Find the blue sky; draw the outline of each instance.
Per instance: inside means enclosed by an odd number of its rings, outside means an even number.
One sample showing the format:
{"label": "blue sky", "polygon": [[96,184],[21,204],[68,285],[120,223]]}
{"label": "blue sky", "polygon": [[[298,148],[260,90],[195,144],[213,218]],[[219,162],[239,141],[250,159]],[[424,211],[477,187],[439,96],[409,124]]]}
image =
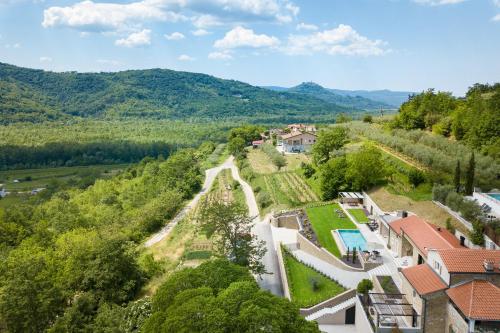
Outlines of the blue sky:
{"label": "blue sky", "polygon": [[431,87],[461,95],[472,83],[500,81],[500,0],[203,0],[132,0],[126,1],[100,0],[88,1],[60,0],[0,0],[0,61],[28,67],[60,71],[115,71],[127,69],[162,68],[208,73],[219,77],[244,81],[252,84],[290,86],[311,80],[327,87],[345,89],[386,89],[420,91]]}

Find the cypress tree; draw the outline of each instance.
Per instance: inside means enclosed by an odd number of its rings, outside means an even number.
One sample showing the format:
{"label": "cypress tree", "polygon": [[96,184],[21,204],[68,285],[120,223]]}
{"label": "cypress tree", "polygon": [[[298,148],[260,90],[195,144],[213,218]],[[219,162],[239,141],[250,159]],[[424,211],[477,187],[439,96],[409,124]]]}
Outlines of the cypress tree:
{"label": "cypress tree", "polygon": [[466,172],[465,193],[467,195],[472,195],[474,186],[475,166],[475,159],[474,152],[472,152],[469,162],[468,168],[467,168]]}
{"label": "cypress tree", "polygon": [[456,192],[458,193],[460,190],[461,173],[460,166],[460,162],[458,159],[457,162],[454,177],[454,184]]}

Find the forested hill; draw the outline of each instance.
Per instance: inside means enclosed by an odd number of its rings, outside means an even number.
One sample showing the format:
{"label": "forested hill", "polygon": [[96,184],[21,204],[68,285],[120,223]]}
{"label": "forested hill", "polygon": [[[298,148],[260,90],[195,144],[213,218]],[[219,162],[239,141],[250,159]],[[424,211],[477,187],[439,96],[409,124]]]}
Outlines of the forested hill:
{"label": "forested hill", "polygon": [[400,105],[408,100],[409,96],[415,94],[412,92],[384,90],[375,90],[371,91],[365,90],[343,90],[326,88],[314,82],[305,82],[293,87],[287,88],[276,86],[266,86],[267,89],[280,92],[291,92],[305,94],[319,98],[332,103],[350,108],[369,110],[380,109],[397,109]]}
{"label": "forested hill", "polygon": [[59,73],[23,68],[0,63],[0,105],[1,123],[24,121],[34,122],[75,117],[96,118],[112,118],[135,117],[158,119],[182,119],[205,120],[235,119],[248,120],[255,122],[280,121],[331,121],[341,112],[353,112],[352,108],[346,108],[308,95],[272,91],[236,81],[219,79],[209,75],[161,69],[134,70],[112,73],[83,73],[69,72]]}
{"label": "forested hill", "polygon": [[396,106],[359,96],[340,95],[315,83],[310,82],[306,82],[291,88],[286,91],[290,92],[304,94],[319,98],[328,102],[340,105],[348,108],[369,110],[380,109],[396,109]]}

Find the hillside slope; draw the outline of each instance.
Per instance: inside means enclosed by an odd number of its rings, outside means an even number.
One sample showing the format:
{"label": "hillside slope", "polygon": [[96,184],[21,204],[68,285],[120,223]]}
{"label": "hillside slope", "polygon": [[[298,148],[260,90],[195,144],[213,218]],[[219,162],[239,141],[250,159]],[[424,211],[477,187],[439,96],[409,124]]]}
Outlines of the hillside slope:
{"label": "hillside slope", "polygon": [[250,120],[255,122],[270,121],[310,121],[333,120],[338,112],[352,112],[353,110],[307,95],[293,93],[272,91],[237,81],[219,79],[209,75],[161,69],[134,70],[112,73],[79,73],[73,72],[57,73],[18,67],[0,63],[0,105],[1,123],[20,121],[30,121],[35,122],[69,117],[108,118],[139,117],[143,118],[207,120],[233,119]]}
{"label": "hillside slope", "polygon": [[318,98],[331,103],[343,106],[348,108],[369,110],[380,109],[392,109],[396,108],[392,105],[359,96],[353,96],[337,94],[313,82],[306,82],[291,88],[286,91],[290,92],[304,94]]}

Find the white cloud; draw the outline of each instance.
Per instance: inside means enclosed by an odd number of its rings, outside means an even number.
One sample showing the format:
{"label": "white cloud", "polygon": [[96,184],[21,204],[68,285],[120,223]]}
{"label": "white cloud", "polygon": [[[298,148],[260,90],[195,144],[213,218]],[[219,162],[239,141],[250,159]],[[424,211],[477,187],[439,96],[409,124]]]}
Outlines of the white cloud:
{"label": "white cloud", "polygon": [[273,47],[278,45],[279,41],[276,37],[263,34],[255,34],[253,30],[244,28],[240,26],[238,26],[231,30],[226,33],[223,39],[218,40],[214,43],[214,47],[222,49],[229,49],[243,47],[261,48],[262,47]]}
{"label": "white cloud", "polygon": [[185,35],[179,32],[175,32],[171,34],[165,34],[164,37],[168,40],[180,40],[185,38]]}
{"label": "white cloud", "polygon": [[223,23],[216,17],[212,15],[208,14],[203,14],[205,15],[196,16],[192,18],[192,22],[195,27],[201,29],[203,29],[211,27],[223,25]]}
{"label": "white cloud", "polygon": [[197,29],[203,29],[224,24],[234,24],[238,22],[255,21],[266,21],[289,22],[299,13],[299,7],[288,0],[143,0],[126,3],[104,2],[95,2],[91,0],[85,0],[69,6],[53,6],[44,10],[44,15],[42,26],[46,28],[64,26],[85,31],[109,31],[139,29],[146,23],[153,21],[165,21],[174,22],[190,20]]}
{"label": "white cloud", "polygon": [[317,26],[313,24],[307,24],[302,22],[298,24],[297,23],[296,29],[300,31],[301,30],[309,30],[313,31],[318,30],[318,26]]}
{"label": "white cloud", "polygon": [[142,31],[130,34],[127,38],[119,39],[115,41],[115,45],[120,46],[132,48],[132,47],[136,47],[150,45],[151,43],[151,30],[147,29],[143,29]]}
{"label": "white cloud", "polygon": [[500,14],[498,14],[492,18],[492,21],[499,22],[500,22]]}
{"label": "white cloud", "polygon": [[171,0],[145,0],[126,4],[110,3],[97,3],[87,0],[65,7],[60,7],[54,6],[44,10],[44,18],[41,26],[46,28],[60,26],[65,26],[81,30],[98,31],[105,31],[121,29],[125,29],[131,25],[151,20],[158,21],[166,21],[175,22],[186,19],[186,17],[178,13],[166,10],[169,6],[173,8],[184,0],[173,1]]}
{"label": "white cloud", "polygon": [[233,55],[232,57],[230,50],[224,50],[221,52],[213,52],[209,53],[208,57],[209,59],[218,60],[229,60],[233,59]]}
{"label": "white cloud", "polygon": [[178,58],[179,61],[193,61],[196,59],[188,55],[184,54],[182,56],[181,54]]}
{"label": "white cloud", "polygon": [[42,63],[47,63],[52,62],[53,59],[51,57],[43,56],[39,58],[39,61]]}
{"label": "white cloud", "polygon": [[446,5],[462,3],[468,0],[412,0],[415,2],[421,4],[435,6]]}
{"label": "white cloud", "polygon": [[192,31],[192,34],[195,36],[203,36],[211,34],[212,33],[204,29],[198,29],[194,31]]}
{"label": "white cloud", "polygon": [[386,43],[380,40],[371,40],[361,35],[348,25],[340,24],[337,28],[321,31],[306,35],[290,35],[288,39],[288,44],[282,49],[285,53],[292,54],[311,54],[317,52],[323,52],[332,55],[348,55],[363,56],[382,55],[388,52],[384,47]]}

